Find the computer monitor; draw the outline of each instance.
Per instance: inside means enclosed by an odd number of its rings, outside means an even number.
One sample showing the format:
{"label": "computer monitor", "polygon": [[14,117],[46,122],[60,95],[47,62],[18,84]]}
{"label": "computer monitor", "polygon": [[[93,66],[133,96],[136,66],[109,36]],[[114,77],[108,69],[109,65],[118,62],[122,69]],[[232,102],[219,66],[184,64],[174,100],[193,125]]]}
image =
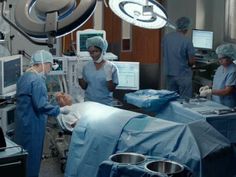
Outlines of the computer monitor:
{"label": "computer monitor", "polygon": [[[50,75],[65,75],[67,72],[67,59],[64,57],[58,57],[54,56],[53,59],[53,65],[51,71],[47,74]],[[58,67],[53,67],[56,66]]]}
{"label": "computer monitor", "polygon": [[193,29],[192,32],[192,39],[193,45],[196,49],[203,50],[212,50],[213,48],[213,31],[201,30],[197,29]]}
{"label": "computer monitor", "polygon": [[14,139],[15,127],[16,108],[16,105],[14,104],[9,104],[5,105],[1,106],[0,114],[1,112],[0,127],[2,128],[4,135],[11,139],[12,140]]}
{"label": "computer monitor", "polygon": [[10,56],[0,57],[0,95],[3,95],[16,91],[16,84],[18,79],[22,74],[23,71],[22,66],[22,55],[14,55]]}
{"label": "computer monitor", "polygon": [[112,61],[112,63],[113,63],[117,66],[118,70],[118,77],[119,83],[116,89],[129,90],[139,90],[140,82],[140,63],[138,62],[119,61]]}
{"label": "computer monitor", "polygon": [[101,36],[104,39],[106,39],[106,32],[103,30],[98,30],[90,29],[86,29],[88,30],[78,31],[77,30],[76,37],[77,54],[78,55],[85,55],[89,56],[89,54],[86,47],[86,40],[91,37],[97,36]]}

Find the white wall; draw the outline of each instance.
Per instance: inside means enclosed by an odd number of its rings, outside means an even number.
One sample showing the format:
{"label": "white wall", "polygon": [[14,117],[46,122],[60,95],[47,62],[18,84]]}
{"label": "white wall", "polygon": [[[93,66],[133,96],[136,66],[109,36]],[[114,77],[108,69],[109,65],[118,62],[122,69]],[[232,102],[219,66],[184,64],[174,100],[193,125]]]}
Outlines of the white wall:
{"label": "white wall", "polygon": [[[224,34],[225,4],[224,6],[225,1],[223,0],[170,0],[165,3],[165,7],[167,11],[170,20],[174,21],[180,17],[182,16],[186,16],[191,18],[193,25],[192,23],[192,28],[210,30],[214,32],[214,48],[216,48],[219,44],[223,42],[224,38]],[[165,33],[170,31],[170,29],[164,29]],[[187,35],[191,36],[191,32]]]}
{"label": "white wall", "polygon": [[223,42],[224,38],[224,30],[225,8],[225,4],[224,6],[225,1],[219,0],[206,0],[208,1],[202,0],[198,0],[197,6],[196,23],[196,28],[210,30],[214,32],[214,48],[216,48],[219,44]]}
{"label": "white wall", "polygon": [[[164,5],[167,11],[168,16],[171,21],[175,22],[179,17],[186,16],[192,19],[192,28],[202,29],[206,30],[210,30],[214,32],[214,43],[213,45],[214,49],[220,44],[223,42],[224,38],[224,34],[225,4],[224,6],[225,1],[223,0],[171,0],[167,1],[163,1],[166,3]],[[164,87],[165,83],[164,78],[164,71],[162,66],[161,75],[161,87]],[[166,27],[163,31],[163,35],[171,31],[172,29]],[[191,37],[191,30],[188,34],[189,37]]]}
{"label": "white wall", "polygon": [[[192,21],[192,22],[195,26],[196,8],[196,0],[169,0],[171,1],[166,1],[164,5],[166,9],[168,15],[169,21],[170,19],[173,23],[174,22],[180,17],[185,16],[189,17]],[[173,29],[168,28],[164,28],[165,32],[168,32],[172,30]]]}

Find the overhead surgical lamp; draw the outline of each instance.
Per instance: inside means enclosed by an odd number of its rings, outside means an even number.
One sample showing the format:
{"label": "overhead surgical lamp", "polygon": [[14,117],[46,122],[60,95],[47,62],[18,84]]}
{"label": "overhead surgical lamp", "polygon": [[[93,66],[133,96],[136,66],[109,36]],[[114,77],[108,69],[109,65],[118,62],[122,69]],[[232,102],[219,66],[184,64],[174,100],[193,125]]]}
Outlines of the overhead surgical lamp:
{"label": "overhead surgical lamp", "polygon": [[154,0],[109,0],[109,5],[112,11],[118,16],[125,21],[139,27],[151,29],[157,29],[161,28],[165,26],[168,26],[175,29],[175,25],[174,25],[168,20],[166,11],[165,10],[163,6]]}
{"label": "overhead surgical lamp", "polygon": [[93,13],[96,7],[97,0],[18,0],[15,9],[15,23],[11,22],[5,15],[4,11],[6,6],[6,0],[0,0],[2,4],[2,18],[6,21],[24,36],[32,42],[38,44],[43,45],[47,45],[51,48],[55,42],[55,39],[64,36],[69,33],[77,29],[87,21]]}

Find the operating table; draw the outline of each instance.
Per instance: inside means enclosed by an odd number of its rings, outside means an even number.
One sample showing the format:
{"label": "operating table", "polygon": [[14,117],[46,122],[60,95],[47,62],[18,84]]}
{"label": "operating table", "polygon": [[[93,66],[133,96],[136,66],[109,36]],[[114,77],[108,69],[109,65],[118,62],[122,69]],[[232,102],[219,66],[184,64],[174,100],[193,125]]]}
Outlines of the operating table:
{"label": "operating table", "polygon": [[229,140],[226,138],[205,121],[199,121],[186,124],[172,122],[153,117],[143,114],[111,107],[93,102],[85,102],[72,105],[75,109],[79,111],[81,118],[74,128],[71,139],[66,167],[65,173],[65,177],[96,177],[100,164],[104,161],[108,159],[110,155],[119,152],[134,152],[150,156],[170,159],[187,166],[192,170],[194,177],[232,177],[235,172],[235,162],[233,148]]}

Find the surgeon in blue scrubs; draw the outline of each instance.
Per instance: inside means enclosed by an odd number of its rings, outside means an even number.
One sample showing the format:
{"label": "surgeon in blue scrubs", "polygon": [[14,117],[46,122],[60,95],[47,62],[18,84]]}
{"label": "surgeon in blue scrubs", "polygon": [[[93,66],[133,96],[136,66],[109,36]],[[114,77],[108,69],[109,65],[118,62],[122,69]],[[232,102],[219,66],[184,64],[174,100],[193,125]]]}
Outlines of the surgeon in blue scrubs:
{"label": "surgeon in blue scrubs", "polygon": [[180,98],[192,98],[192,67],[195,63],[195,50],[193,46],[192,41],[186,35],[189,30],[191,25],[191,20],[187,17],[182,17],[176,20],[176,31],[171,32],[165,35],[163,41],[162,46],[163,50],[165,77],[167,84],[167,89],[172,91],[176,91],[180,96]]}
{"label": "surgeon in blue scrubs", "polygon": [[51,68],[53,62],[53,58],[51,54],[47,51],[43,50],[39,50],[33,54],[31,59],[32,65],[19,79],[17,83],[16,98],[16,113],[15,142],[23,147],[28,152],[27,163],[27,177],[38,177],[40,168],[40,164],[42,156],[44,139],[47,119],[47,116],[57,116],[60,112],[63,113],[63,109],[56,105],[51,105],[48,101],[47,89],[45,82],[45,74],[49,72]]}
{"label": "surgeon in blue scrubs", "polygon": [[118,76],[117,69],[115,65],[109,61],[104,59],[104,56],[106,52],[108,45],[106,40],[99,36],[95,36],[95,37],[88,38],[86,41],[86,47],[92,59],[92,60],[87,63],[82,68],[81,64],[78,68],[78,78],[81,88],[85,90],[85,96],[84,100],[87,101],[93,101],[112,106],[112,102],[113,98],[112,94],[116,87],[118,83]]}
{"label": "surgeon in blue scrubs", "polygon": [[221,45],[217,47],[216,52],[218,56],[220,65],[217,69],[214,75],[212,89],[208,86],[204,86],[199,89],[200,95],[201,96],[208,96],[212,95],[212,100],[219,103],[232,108],[236,106],[236,66],[233,62],[236,58],[236,44],[227,43]]}

